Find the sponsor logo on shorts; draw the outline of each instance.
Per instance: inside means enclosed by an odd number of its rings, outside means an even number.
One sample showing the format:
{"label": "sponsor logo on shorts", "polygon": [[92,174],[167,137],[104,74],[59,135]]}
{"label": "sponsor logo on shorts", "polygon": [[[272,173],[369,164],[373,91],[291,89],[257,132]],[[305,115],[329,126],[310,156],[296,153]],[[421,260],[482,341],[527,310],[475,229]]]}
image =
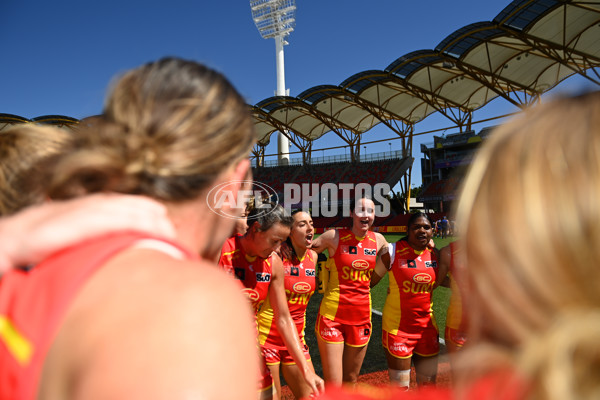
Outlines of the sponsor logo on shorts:
{"label": "sponsor logo on shorts", "polygon": [[271,274],[267,273],[257,273],[255,274],[256,278],[256,282],[270,282],[271,278]]}
{"label": "sponsor logo on shorts", "polygon": [[367,261],[359,259],[352,261],[352,266],[354,269],[361,270],[365,270],[369,268],[369,264]]}
{"label": "sponsor logo on shorts", "polygon": [[293,290],[298,293],[306,293],[310,291],[311,290],[311,286],[309,283],[305,282],[298,282],[293,285]]}
{"label": "sponsor logo on shorts", "polygon": [[267,357],[273,357],[277,356],[277,351],[273,349],[263,348],[261,350],[264,356]]}
{"label": "sponsor logo on shorts", "polygon": [[305,276],[310,277],[315,277],[316,273],[315,274],[315,269],[306,269],[305,272]]}
{"label": "sponsor logo on shorts", "polygon": [[333,338],[337,337],[337,334],[335,330],[327,328],[323,329],[322,329],[320,333],[323,338]]}
{"label": "sponsor logo on shorts", "polygon": [[260,297],[258,292],[256,290],[248,288],[245,288],[241,291],[252,301],[257,301],[259,298]]}
{"label": "sponsor logo on shorts", "polygon": [[390,351],[395,352],[405,353],[408,352],[408,347],[403,343],[394,343],[389,346],[390,350]]}
{"label": "sponsor logo on shorts", "polygon": [[372,256],[376,256],[376,249],[364,249],[364,255]]}
{"label": "sponsor logo on shorts", "polygon": [[413,276],[413,281],[417,283],[428,283],[432,282],[433,279],[431,275],[424,273],[418,273]]}

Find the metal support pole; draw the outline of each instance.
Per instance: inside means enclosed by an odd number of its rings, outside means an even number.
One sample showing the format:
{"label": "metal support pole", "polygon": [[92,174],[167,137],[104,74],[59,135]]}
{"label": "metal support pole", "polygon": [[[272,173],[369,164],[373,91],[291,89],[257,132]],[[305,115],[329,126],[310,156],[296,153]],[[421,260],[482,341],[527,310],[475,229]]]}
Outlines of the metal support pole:
{"label": "metal support pole", "polygon": [[[277,85],[277,96],[286,96],[285,79],[284,56],[284,38],[281,36],[275,36],[276,54],[276,63]],[[282,132],[278,132],[278,157],[279,165],[289,165],[289,140]]]}

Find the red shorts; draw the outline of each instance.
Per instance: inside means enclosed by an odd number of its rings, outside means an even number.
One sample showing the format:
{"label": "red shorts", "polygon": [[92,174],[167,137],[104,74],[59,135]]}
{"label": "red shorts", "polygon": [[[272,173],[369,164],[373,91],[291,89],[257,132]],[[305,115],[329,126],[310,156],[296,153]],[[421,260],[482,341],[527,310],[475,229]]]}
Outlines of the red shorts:
{"label": "red shorts", "polygon": [[260,375],[259,380],[259,393],[271,389],[273,385],[273,379],[270,372],[269,368],[267,366],[266,361],[264,356],[262,356],[262,352],[261,350],[260,372],[259,370]]}
{"label": "red shorts", "polygon": [[328,343],[344,343],[347,345],[355,347],[362,347],[368,344],[371,335],[372,327],[371,322],[358,325],[351,325],[335,322],[319,314],[315,328],[316,334],[324,341]]}
{"label": "red shorts", "polygon": [[[262,355],[265,360],[267,365],[277,365],[281,364],[290,365],[295,365],[296,363],[291,355],[287,349],[277,349],[261,346]],[[305,344],[303,344],[303,353],[307,361],[310,361],[311,359],[308,346]]]}
{"label": "red shorts", "polygon": [[450,328],[446,325],[445,332],[445,341],[448,342],[452,343],[457,347],[463,347],[467,339],[467,333],[460,330]]}
{"label": "red shorts", "polygon": [[439,343],[438,332],[435,327],[431,326],[423,329],[420,334],[406,334],[399,331],[397,335],[390,334],[383,329],[382,336],[382,343],[384,348],[393,356],[397,358],[408,358],[415,354],[426,357],[435,355],[439,353]]}

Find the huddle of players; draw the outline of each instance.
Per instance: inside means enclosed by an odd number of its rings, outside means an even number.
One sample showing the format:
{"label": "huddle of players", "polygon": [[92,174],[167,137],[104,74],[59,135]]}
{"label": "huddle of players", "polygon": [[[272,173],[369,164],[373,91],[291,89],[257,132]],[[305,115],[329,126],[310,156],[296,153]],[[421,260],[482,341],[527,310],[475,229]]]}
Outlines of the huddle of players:
{"label": "huddle of players", "polygon": [[[407,236],[395,244],[388,244],[382,234],[370,231],[374,218],[374,203],[364,197],[352,205],[352,228],[327,231],[314,240],[313,220],[308,213],[300,211],[289,217],[279,205],[264,218],[264,210],[251,210],[246,233],[237,234],[228,240],[222,249],[219,265],[240,281],[255,311],[258,341],[261,349],[263,368],[260,386],[262,398],[269,398],[274,392],[277,399],[281,392],[280,369],[295,397],[308,397],[319,386],[304,337],[307,304],[316,289],[324,293],[315,325],[315,329],[325,379],[329,384],[356,383],[372,330],[370,288],[378,283],[385,273],[390,272],[388,295],[383,313],[382,340],[386,352],[391,383],[409,388],[411,363],[415,364],[417,384],[435,383],[439,349],[438,332],[432,311],[432,291],[442,282],[453,260],[451,247],[442,249],[442,259],[437,250],[429,247],[433,231],[432,222],[425,213],[413,214],[408,223]],[[463,345],[464,335],[457,325],[451,323],[447,329],[455,348]],[[277,321],[290,315],[298,342],[289,340],[288,324]],[[457,322],[461,317],[449,315],[449,322]],[[328,249],[329,259],[317,256]],[[287,307],[282,306],[281,298],[285,298]]]}

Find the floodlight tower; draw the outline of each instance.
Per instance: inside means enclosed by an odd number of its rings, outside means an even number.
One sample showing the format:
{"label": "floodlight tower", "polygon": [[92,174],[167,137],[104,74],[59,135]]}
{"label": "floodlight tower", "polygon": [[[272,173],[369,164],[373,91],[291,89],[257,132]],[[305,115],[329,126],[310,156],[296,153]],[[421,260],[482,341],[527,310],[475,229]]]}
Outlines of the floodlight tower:
{"label": "floodlight tower", "polygon": [[[250,0],[250,4],[253,20],[261,35],[265,39],[274,38],[276,47],[276,62],[277,84],[276,96],[284,96],[289,94],[289,90],[285,89],[284,53],[283,46],[289,43],[284,39],[293,31],[295,24],[295,11],[296,9],[295,0]],[[278,136],[278,153],[279,165],[289,165],[289,140],[281,131]]]}

